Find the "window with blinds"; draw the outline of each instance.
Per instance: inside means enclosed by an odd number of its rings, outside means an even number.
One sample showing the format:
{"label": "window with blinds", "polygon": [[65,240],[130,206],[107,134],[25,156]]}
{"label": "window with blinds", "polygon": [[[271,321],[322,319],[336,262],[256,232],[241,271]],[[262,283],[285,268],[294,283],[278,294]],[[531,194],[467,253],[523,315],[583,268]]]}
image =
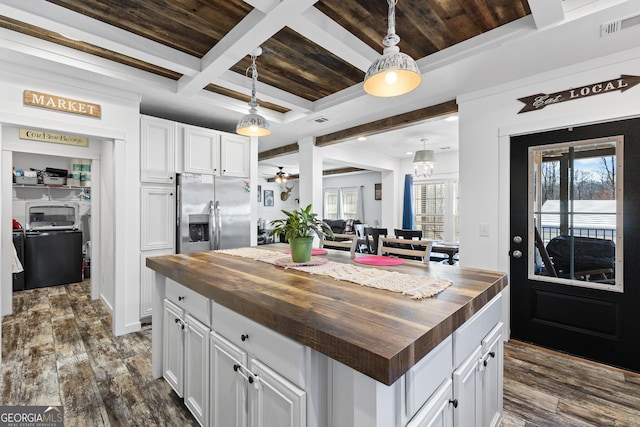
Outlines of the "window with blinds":
{"label": "window with blinds", "polygon": [[438,181],[414,183],[414,218],[415,228],[422,230],[425,238],[436,240],[458,241],[459,237],[459,208],[458,181],[449,180],[447,181]]}
{"label": "window with blinds", "polygon": [[338,189],[326,189],[324,197],[324,212],[323,219],[338,219]]}
{"label": "window with blinds", "polygon": [[348,188],[342,189],[342,219],[358,219],[357,209],[358,201],[358,195],[357,188]]}

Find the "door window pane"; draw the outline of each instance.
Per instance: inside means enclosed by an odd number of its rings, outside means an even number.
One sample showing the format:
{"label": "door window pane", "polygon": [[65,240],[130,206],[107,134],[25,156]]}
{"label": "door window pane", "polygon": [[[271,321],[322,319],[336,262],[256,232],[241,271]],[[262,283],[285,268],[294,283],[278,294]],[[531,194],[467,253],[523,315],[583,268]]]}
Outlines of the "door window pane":
{"label": "door window pane", "polygon": [[539,146],[529,148],[530,170],[530,206],[531,220],[529,260],[531,265],[530,276],[546,276],[565,284],[622,291],[622,282],[616,278],[621,277],[622,257],[621,202],[622,186],[619,178],[622,174],[622,137]]}

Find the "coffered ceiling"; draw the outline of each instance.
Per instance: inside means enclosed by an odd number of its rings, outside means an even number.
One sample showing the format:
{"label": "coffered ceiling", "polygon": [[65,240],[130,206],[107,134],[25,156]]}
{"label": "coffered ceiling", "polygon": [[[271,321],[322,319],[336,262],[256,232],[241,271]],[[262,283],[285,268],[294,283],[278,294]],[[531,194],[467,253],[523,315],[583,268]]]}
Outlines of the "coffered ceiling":
{"label": "coffered ceiling", "polygon": [[[490,62],[468,62],[454,73],[446,72],[456,63],[480,57],[483,52],[496,51],[504,45],[567,22],[568,10],[601,9],[626,1],[607,0],[399,0],[396,7],[396,30],[400,37],[399,49],[417,60],[423,74],[423,85],[413,93],[392,99],[378,99],[365,94],[361,85],[367,68],[382,50],[381,41],[386,32],[388,4],[384,0],[0,0],[0,61],[62,74],[141,94],[141,112],[171,119],[233,132],[236,121],[247,112],[251,81],[246,75],[250,52],[260,45],[264,53],[257,59],[259,111],[273,123],[273,135],[260,139],[260,152],[289,144],[308,136],[319,136],[453,100],[461,90],[476,90],[498,82],[503,69],[490,74]],[[521,67],[514,65],[508,71],[515,77],[527,75],[526,59]],[[427,131],[414,132],[414,140],[419,141]],[[477,74],[467,67],[479,64]]]}

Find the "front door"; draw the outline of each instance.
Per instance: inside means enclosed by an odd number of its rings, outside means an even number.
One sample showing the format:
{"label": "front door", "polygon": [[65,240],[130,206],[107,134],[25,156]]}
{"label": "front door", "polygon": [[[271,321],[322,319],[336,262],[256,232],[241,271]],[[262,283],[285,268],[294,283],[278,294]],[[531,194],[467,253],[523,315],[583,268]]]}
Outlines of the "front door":
{"label": "front door", "polygon": [[640,118],[514,137],[511,141],[510,211],[511,247],[510,277],[511,285],[511,337],[590,359],[636,371],[640,370],[640,189]]}

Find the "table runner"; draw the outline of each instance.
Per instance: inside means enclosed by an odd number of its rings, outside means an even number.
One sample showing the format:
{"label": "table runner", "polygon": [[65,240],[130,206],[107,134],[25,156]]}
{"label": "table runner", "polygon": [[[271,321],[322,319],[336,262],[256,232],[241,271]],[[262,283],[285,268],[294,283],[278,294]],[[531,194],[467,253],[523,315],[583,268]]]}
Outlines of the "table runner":
{"label": "table runner", "polygon": [[[337,280],[347,281],[361,285],[401,293],[415,299],[421,299],[434,296],[453,284],[450,280],[437,277],[420,276],[374,268],[364,267],[348,264],[330,261],[324,265],[314,266],[286,267],[312,274],[329,276]],[[220,250],[214,252],[251,259],[275,265],[276,260],[283,258],[283,253],[271,250],[251,247]]]}

